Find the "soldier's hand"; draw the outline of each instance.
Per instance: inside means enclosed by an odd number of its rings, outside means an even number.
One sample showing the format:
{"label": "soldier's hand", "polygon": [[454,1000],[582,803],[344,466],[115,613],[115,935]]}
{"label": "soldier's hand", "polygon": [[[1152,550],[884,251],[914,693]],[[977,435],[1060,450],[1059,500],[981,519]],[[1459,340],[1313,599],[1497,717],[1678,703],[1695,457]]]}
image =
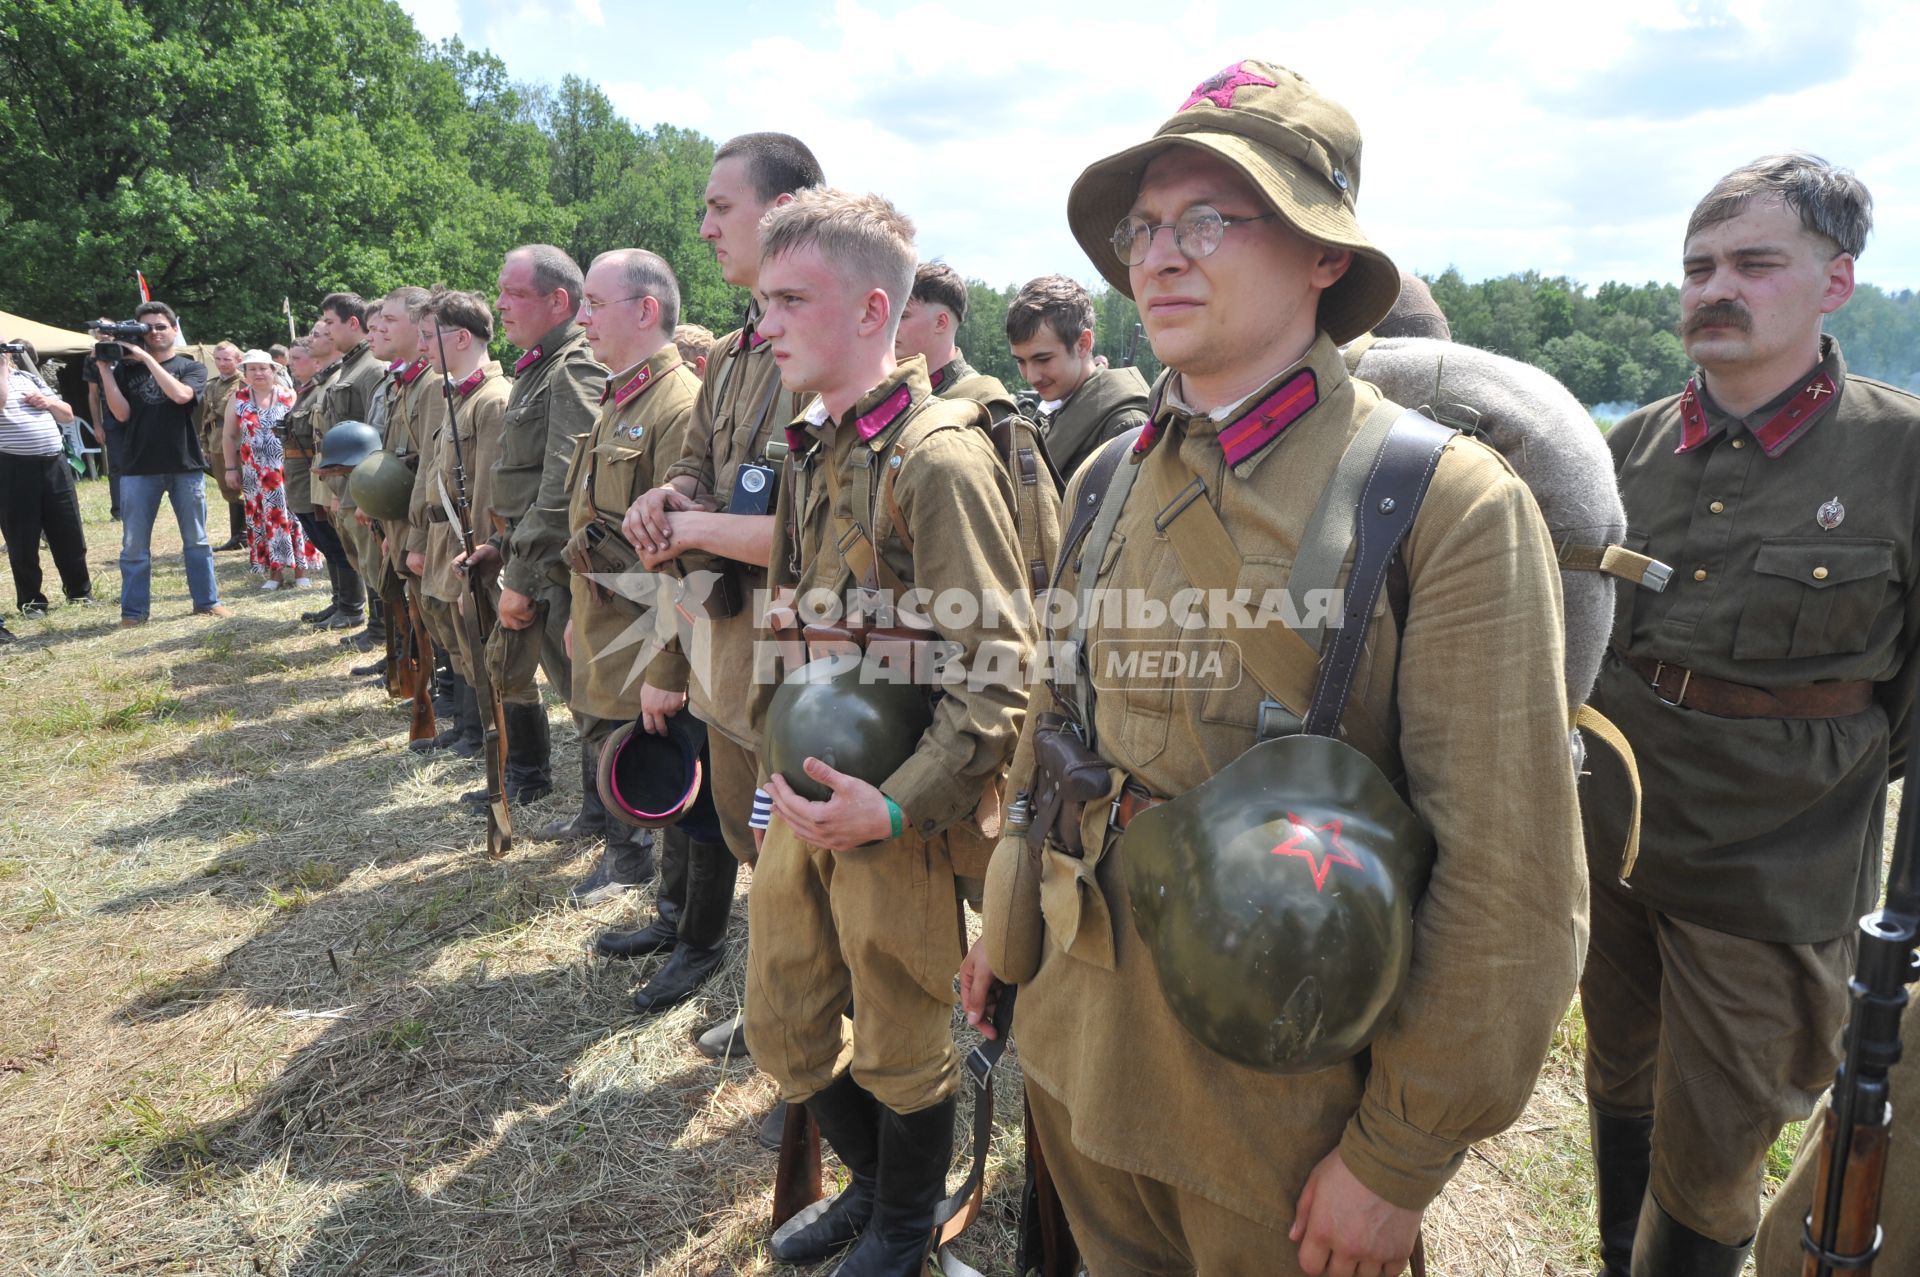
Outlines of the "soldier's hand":
{"label": "soldier's hand", "polygon": [[672,485],[663,485],[644,492],[635,500],[622,521],[622,533],[641,555],[658,554],[668,558],[664,553],[672,543],[672,534],[667,513],[696,508],[696,502]]}
{"label": "soldier's hand", "polygon": [[1336,1147],[1314,1168],[1301,1195],[1289,1236],[1299,1247],[1300,1267],[1311,1277],[1326,1273],[1334,1277],[1396,1277],[1405,1270],[1419,1236],[1422,1212],[1398,1207],[1377,1196],[1350,1172]]}
{"label": "soldier's hand", "polygon": [[573,644],[574,632],[574,619],[570,616],[563,630],[563,645],[565,653],[570,663],[574,658]]}
{"label": "soldier's hand", "polygon": [[503,587],[497,609],[498,622],[506,628],[517,631],[529,628],[536,619],[534,603],[531,597],[510,588]]}
{"label": "soldier's hand", "polygon": [[1004,984],[995,977],[987,954],[983,937],[974,941],[959,970],[960,993],[967,1022],[978,1029],[986,1039],[992,1040],[999,1037],[993,1019]]}
{"label": "soldier's hand", "polygon": [[640,701],[641,705],[643,729],[650,734],[665,735],[668,730],[668,720],[685,706],[687,699],[686,693],[666,691],[643,681]]}
{"label": "soldier's hand", "polygon": [[424,554],[419,552],[409,552],[406,556],[406,565],[408,572],[416,578],[423,578],[425,566]]}
{"label": "soldier's hand", "polygon": [[362,510],[356,509],[354,513],[355,520],[358,525],[363,528],[370,528],[372,524],[371,518]]}
{"label": "soldier's hand", "polygon": [[808,757],[803,764],[807,775],[833,792],[827,802],[812,802],[795,793],[782,776],[774,774],[766,785],[776,812],[805,843],[835,851],[845,851],[890,837],[892,824],[884,794],[869,782],[839,772],[817,758]]}
{"label": "soldier's hand", "polygon": [[501,556],[498,548],[490,543],[478,543],[471,555],[461,554],[454,559],[454,568],[464,574],[476,569],[486,569],[499,563]]}

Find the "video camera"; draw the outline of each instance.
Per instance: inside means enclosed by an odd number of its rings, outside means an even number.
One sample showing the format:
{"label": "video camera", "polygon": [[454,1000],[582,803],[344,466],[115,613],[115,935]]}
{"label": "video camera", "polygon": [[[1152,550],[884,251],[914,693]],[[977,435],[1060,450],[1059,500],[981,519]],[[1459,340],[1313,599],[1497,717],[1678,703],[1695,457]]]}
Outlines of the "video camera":
{"label": "video camera", "polygon": [[114,365],[122,360],[124,353],[119,343],[125,341],[137,343],[152,331],[151,326],[143,321],[93,321],[86,326],[100,339],[93,348],[93,359]]}
{"label": "video camera", "polygon": [[30,355],[30,348],[25,341],[11,341],[0,343],[0,353],[16,357],[26,356]]}

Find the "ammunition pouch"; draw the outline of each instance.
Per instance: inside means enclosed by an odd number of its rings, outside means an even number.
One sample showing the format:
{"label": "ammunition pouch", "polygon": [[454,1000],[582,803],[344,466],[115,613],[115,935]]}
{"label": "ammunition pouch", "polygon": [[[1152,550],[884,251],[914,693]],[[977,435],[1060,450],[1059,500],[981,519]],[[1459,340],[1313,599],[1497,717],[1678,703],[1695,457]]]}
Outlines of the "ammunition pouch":
{"label": "ammunition pouch", "polygon": [[722,620],[738,615],[745,607],[746,591],[741,578],[741,567],[736,561],[702,552],[689,552],[672,561],[673,568],[683,579],[684,585],[677,605],[683,613],[695,618]]}

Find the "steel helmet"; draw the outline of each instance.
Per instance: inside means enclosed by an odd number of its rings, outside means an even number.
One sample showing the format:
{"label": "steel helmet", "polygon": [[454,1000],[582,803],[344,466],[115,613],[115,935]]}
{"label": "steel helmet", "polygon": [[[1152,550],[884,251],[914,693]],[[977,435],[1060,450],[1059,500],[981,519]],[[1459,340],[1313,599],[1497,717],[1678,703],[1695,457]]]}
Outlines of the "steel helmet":
{"label": "steel helmet", "polygon": [[803,760],[812,755],[841,772],[879,785],[912,754],[933,716],[926,687],[911,682],[911,670],[864,658],[860,650],[855,649],[820,657],[790,673],[774,693],[767,715],[763,744],[769,768],[782,776],[798,795],[816,801],[830,800],[832,792],[804,773]]}
{"label": "steel helmet", "polygon": [[1200,1042],[1239,1064],[1269,1072],[1298,1073],[1325,1069],[1360,1052],[1393,1010],[1411,965],[1414,905],[1426,887],[1435,850],[1430,832],[1368,757],[1340,741],[1317,735],[1294,735],[1258,743],[1199,786],[1136,817],[1126,829],[1121,857],[1135,928],[1152,956],[1161,989],[1177,1018]]}
{"label": "steel helmet", "polygon": [[372,518],[384,521],[404,521],[408,516],[415,479],[414,461],[380,448],[370,453],[354,467],[349,480],[349,490],[355,505]]}
{"label": "steel helmet", "polygon": [[352,420],[344,420],[335,423],[325,434],[313,463],[315,470],[339,467],[352,469],[382,446],[381,436],[373,427],[364,422]]}

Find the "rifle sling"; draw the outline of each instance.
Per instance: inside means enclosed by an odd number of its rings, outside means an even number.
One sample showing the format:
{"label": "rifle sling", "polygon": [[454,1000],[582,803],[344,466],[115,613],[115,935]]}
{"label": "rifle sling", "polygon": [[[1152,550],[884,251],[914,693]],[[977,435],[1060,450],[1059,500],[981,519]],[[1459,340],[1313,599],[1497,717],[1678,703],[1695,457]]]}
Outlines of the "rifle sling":
{"label": "rifle sling", "polygon": [[947,1248],[977,1217],[984,1198],[984,1175],[993,1132],[994,1104],[993,1069],[1009,1046],[1016,986],[1007,985],[1000,987],[992,1021],[997,1037],[982,1040],[963,1058],[964,1067],[976,1086],[972,1122],[972,1159],[963,1183],[936,1206],[935,1217],[934,1246],[943,1277],[983,1277],[978,1271],[948,1252]]}
{"label": "rifle sling", "polygon": [[[1369,415],[1344,452],[1329,483],[1325,487],[1304,532],[1286,587],[1296,602],[1310,597],[1310,591],[1331,591],[1339,586],[1346,557],[1353,543],[1354,523],[1347,513],[1356,509],[1365,483],[1377,460],[1379,449],[1400,413],[1395,406],[1383,400]],[[1322,622],[1299,632],[1316,654],[1323,649],[1326,625]]]}
{"label": "rifle sling", "polygon": [[1053,587],[1057,589],[1069,563],[1074,561],[1081,538],[1086,537],[1085,551],[1077,557],[1080,564],[1076,582],[1076,607],[1065,656],[1072,672],[1072,689],[1054,686],[1056,697],[1080,725],[1085,743],[1094,748],[1093,689],[1083,649],[1091,618],[1091,605],[1105,550],[1140,468],[1137,463],[1123,465],[1142,431],[1137,427],[1106,443],[1089,464],[1053,574]]}

